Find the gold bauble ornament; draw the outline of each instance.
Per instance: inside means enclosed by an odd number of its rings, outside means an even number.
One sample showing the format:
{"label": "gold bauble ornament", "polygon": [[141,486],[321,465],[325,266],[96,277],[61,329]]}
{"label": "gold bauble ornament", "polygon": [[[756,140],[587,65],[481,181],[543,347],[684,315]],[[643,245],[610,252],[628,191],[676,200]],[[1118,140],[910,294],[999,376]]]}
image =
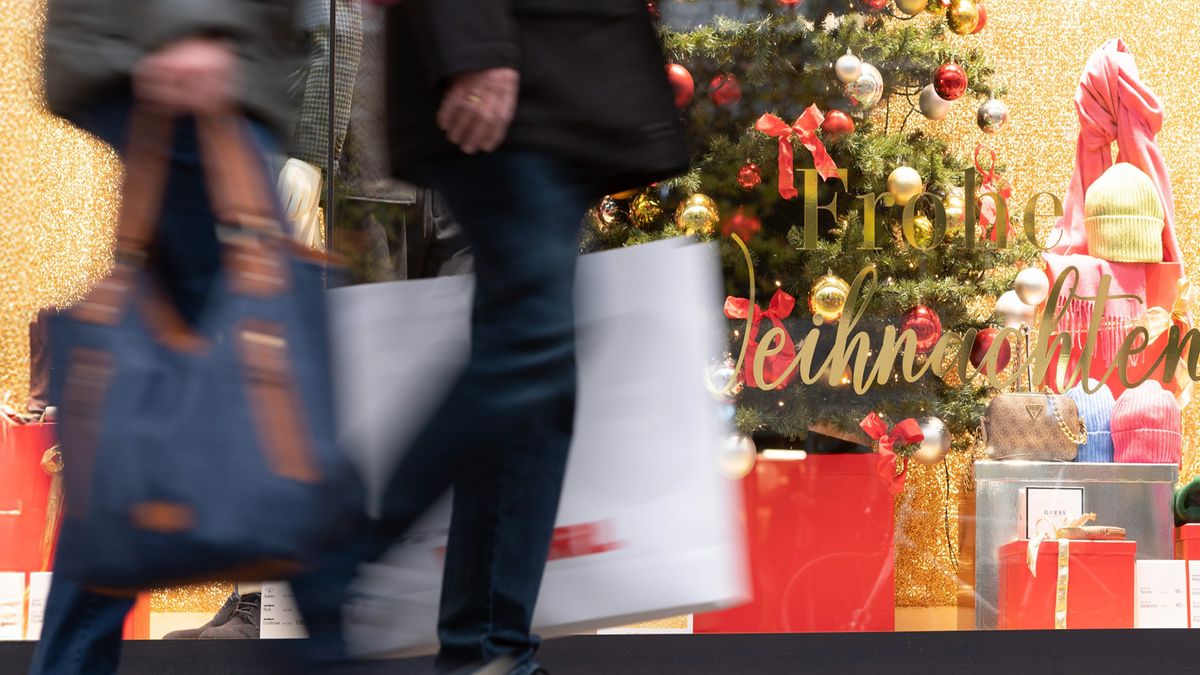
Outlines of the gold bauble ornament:
{"label": "gold bauble ornament", "polygon": [[655,226],[663,214],[663,210],[658,200],[648,193],[642,193],[633,199],[629,207],[629,216],[632,223],[639,229],[646,230]]}
{"label": "gold bauble ornament", "polygon": [[959,35],[968,35],[973,33],[978,26],[980,15],[977,0],[955,0],[948,7],[946,12],[948,27],[955,33]]}
{"label": "gold bauble ornament", "polygon": [[921,194],[924,190],[923,182],[919,173],[911,167],[905,166],[899,166],[889,176],[887,180],[887,188],[894,198],[897,206],[904,206],[912,199]]}
{"label": "gold bauble ornament", "polygon": [[843,279],[829,271],[825,277],[819,278],[812,288],[809,298],[809,305],[814,317],[814,322],[820,324],[826,322],[836,322],[841,316],[845,307],[850,289],[849,284]]}
{"label": "gold bauble ornament", "polygon": [[951,434],[943,421],[936,417],[928,417],[918,421],[925,438],[912,456],[914,460],[923,465],[935,465],[944,459],[951,447]]}
{"label": "gold bauble ornament", "polygon": [[699,234],[710,234],[714,232],[719,220],[719,212],[715,203],[709,196],[697,192],[689,197],[680,204],[675,213],[675,221],[678,228],[688,235]]}
{"label": "gold bauble ornament", "polygon": [[932,221],[927,217],[923,215],[916,215],[913,220],[914,238],[917,245],[922,248],[927,248],[932,242],[934,234],[934,227]]}
{"label": "gold bauble ornament", "polygon": [[926,10],[930,0],[895,0],[896,8],[908,16],[914,16]]}
{"label": "gold bauble ornament", "polygon": [[929,0],[926,6],[925,11],[930,14],[937,15],[942,15],[945,11],[950,0]]}
{"label": "gold bauble ornament", "polygon": [[955,236],[962,232],[965,226],[965,191],[960,187],[950,187],[943,202],[946,215],[947,231],[948,235]]}

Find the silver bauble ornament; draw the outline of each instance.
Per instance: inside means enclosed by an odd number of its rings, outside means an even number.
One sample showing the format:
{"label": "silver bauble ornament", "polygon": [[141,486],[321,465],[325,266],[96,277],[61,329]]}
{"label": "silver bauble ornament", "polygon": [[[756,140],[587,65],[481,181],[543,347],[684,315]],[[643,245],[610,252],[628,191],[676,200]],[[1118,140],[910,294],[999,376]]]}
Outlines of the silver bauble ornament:
{"label": "silver bauble ornament", "polygon": [[945,118],[951,109],[951,102],[941,98],[937,93],[933,85],[929,84],[921,90],[918,101],[918,107],[923,116],[930,120],[936,121]]}
{"label": "silver bauble ornament", "polygon": [[1022,324],[1031,325],[1034,317],[1034,308],[1027,304],[1022,302],[1015,291],[1010,290],[1001,295],[997,300],[995,307],[995,313],[1004,320],[1006,327],[1018,327]]}
{"label": "silver bauble ornament", "polygon": [[728,435],[721,443],[718,459],[719,467],[723,474],[732,479],[741,479],[748,475],[753,469],[757,459],[757,448],[752,438],[739,432],[735,432]]}
{"label": "silver bauble ornament", "polygon": [[866,111],[878,104],[882,97],[884,89],[884,80],[877,68],[869,63],[863,62],[861,66],[861,72],[858,78],[846,84],[844,93],[858,112]]}
{"label": "silver bauble ornament", "polygon": [[849,50],[845,54],[838,58],[834,66],[835,73],[839,80],[845,84],[849,84],[859,79],[862,72],[863,62]]}
{"label": "silver bauble ornament", "polygon": [[925,437],[918,448],[913,454],[913,459],[922,465],[935,465],[943,460],[951,447],[951,440],[950,433],[944,422],[936,417],[925,417],[918,422]]}
{"label": "silver bauble ornament", "polygon": [[611,196],[605,196],[597,207],[596,214],[602,230],[617,226],[627,218],[627,210],[623,204]]}
{"label": "silver bauble ornament", "polygon": [[1006,104],[1001,100],[992,98],[982,103],[977,112],[977,123],[980,129],[986,133],[999,133],[1009,122],[1009,110]]}
{"label": "silver bauble ornament", "polygon": [[1022,270],[1017,276],[1014,283],[1015,293],[1023,303],[1032,307],[1040,306],[1048,298],[1050,291],[1050,282],[1046,273],[1041,268],[1032,267]]}
{"label": "silver bauble ornament", "polygon": [[731,402],[743,390],[743,384],[737,377],[733,364],[723,363],[710,368],[709,373],[709,379],[713,389],[717,394],[718,399],[724,402]]}

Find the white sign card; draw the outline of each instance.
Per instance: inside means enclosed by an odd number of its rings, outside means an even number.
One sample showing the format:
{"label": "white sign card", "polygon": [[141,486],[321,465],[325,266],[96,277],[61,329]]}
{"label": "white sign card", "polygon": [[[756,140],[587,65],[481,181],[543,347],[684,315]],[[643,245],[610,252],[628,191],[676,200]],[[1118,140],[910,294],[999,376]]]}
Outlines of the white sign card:
{"label": "white sign card", "polygon": [[286,582],[274,581],[262,583],[260,631],[260,639],[302,639],[307,637],[303,619],[300,614],[292,589]]}
{"label": "white sign card", "polygon": [[1083,514],[1083,501],[1084,489],[1080,487],[1029,487],[1024,489],[1024,497],[1020,510],[1020,532],[1025,539],[1034,539],[1038,534],[1039,523],[1044,521],[1052,526],[1056,526],[1077,518]]}
{"label": "white sign card", "polygon": [[1187,628],[1189,623],[1188,618],[1189,601],[1188,592],[1188,567],[1186,561],[1166,560],[1140,560],[1136,562],[1135,628]]}
{"label": "white sign card", "polygon": [[7,641],[16,641],[24,638],[25,572],[1,572],[0,577],[0,640]]}
{"label": "white sign card", "polygon": [[45,608],[52,576],[52,572],[34,572],[29,575],[28,619],[25,634],[25,639],[35,641],[39,639],[44,621]]}
{"label": "white sign card", "polygon": [[1200,561],[1194,560],[1185,561],[1188,567],[1190,604],[1190,628],[1200,628]]}

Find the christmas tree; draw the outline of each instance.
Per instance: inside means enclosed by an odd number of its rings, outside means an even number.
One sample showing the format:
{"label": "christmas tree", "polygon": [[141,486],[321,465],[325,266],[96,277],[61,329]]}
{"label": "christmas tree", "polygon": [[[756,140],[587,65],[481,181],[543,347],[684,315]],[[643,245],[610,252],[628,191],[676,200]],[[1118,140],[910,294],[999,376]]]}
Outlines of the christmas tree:
{"label": "christmas tree", "polygon": [[[789,338],[770,346],[782,352],[769,357],[760,383],[748,353],[739,375],[747,385],[736,395],[736,424],[742,433],[798,445],[815,429],[852,433],[870,411],[891,419],[940,417],[959,450],[970,448],[985,404],[996,393],[985,377],[960,379],[955,372],[907,382],[897,371],[863,392],[848,371],[805,384],[798,367],[776,387],[793,351],[819,363],[833,347],[851,281],[872,267],[880,283],[857,327],[877,349],[888,326],[915,331],[920,360],[946,356],[931,349],[945,331],[959,332],[981,357],[997,325],[996,304],[1037,253],[993,197],[970,199],[968,194],[1005,193],[1002,169],[982,144],[975,158],[952,155],[934,123],[953,105],[979,107],[980,141],[1002,129],[1008,115],[983,54],[951,45],[949,31],[965,36],[984,27],[987,11],[975,0],[780,0],[647,6],[661,20],[660,30],[678,103],[695,140],[693,171],[678,179],[608,197],[597,207],[583,242],[586,251],[634,244],[687,234],[720,241],[728,295],[729,349],[733,360],[742,352],[751,285],[763,319],[750,337],[761,340],[772,326],[783,326]],[[998,346],[997,365],[1015,373],[1018,364]],[[717,365],[717,378],[731,375]]]}

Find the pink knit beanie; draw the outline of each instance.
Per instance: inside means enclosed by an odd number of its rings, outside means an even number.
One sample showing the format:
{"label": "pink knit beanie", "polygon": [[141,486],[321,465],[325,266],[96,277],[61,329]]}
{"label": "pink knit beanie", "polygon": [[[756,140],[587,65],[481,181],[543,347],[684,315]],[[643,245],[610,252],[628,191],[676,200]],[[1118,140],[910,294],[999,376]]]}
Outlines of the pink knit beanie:
{"label": "pink knit beanie", "polygon": [[1174,396],[1164,390],[1158,381],[1150,380],[1133,389],[1126,390],[1118,399],[1113,409],[1111,429],[1116,463],[1143,463],[1180,464],[1182,457],[1182,430],[1181,413]]}

